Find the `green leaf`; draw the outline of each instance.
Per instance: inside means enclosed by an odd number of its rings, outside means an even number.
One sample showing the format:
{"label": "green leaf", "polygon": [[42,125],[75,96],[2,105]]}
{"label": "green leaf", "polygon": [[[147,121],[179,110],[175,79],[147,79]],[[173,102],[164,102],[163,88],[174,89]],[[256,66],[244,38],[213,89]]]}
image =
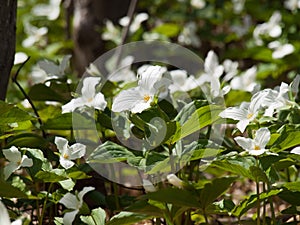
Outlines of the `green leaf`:
{"label": "green leaf", "polygon": [[300,131],[292,131],[288,132],[283,132],[277,139],[274,143],[272,149],[271,147],[271,151],[278,152],[280,152],[286,149],[288,149],[295,146],[300,145]]}
{"label": "green leaf", "polygon": [[178,24],[170,23],[163,23],[163,24],[156,27],[151,31],[157,33],[164,35],[168,37],[173,37],[177,36],[180,30],[180,26]]}
{"label": "green leaf", "polygon": [[198,195],[188,191],[182,189],[172,188],[167,188],[159,190],[157,192],[153,192],[149,193],[144,197],[146,197],[150,199],[165,203],[169,203],[183,207],[196,208],[201,208],[201,204],[197,201],[198,197]]}
{"label": "green leaf", "polygon": [[179,140],[207,126],[212,124],[214,122],[219,118],[219,113],[224,110],[224,108],[220,106],[212,105],[207,105],[196,110],[190,117],[182,126],[181,129],[177,130],[177,131],[172,140],[172,144]]}
{"label": "green leaf", "polygon": [[[242,202],[233,209],[232,214],[235,216],[240,217],[250,209],[256,206],[257,204],[257,195],[252,195],[248,197],[244,200]],[[275,196],[282,192],[282,189],[278,189],[276,190],[272,190],[268,192],[262,193],[259,195],[259,199],[262,200],[264,200],[270,197]]]}
{"label": "green leaf", "polygon": [[115,143],[108,141],[103,144],[97,147],[91,154],[88,158],[87,161],[89,163],[111,163],[116,162],[123,161],[127,160],[127,158],[135,157],[133,153],[131,152],[126,148]]}
{"label": "green leaf", "polygon": [[[89,118],[75,112],[71,113],[68,113],[62,114],[54,118],[48,120],[43,124],[43,128],[45,129],[54,130],[62,130],[81,129],[91,129],[95,127],[95,121],[93,118]],[[73,126],[74,123],[74,128]]]}
{"label": "green leaf", "polygon": [[80,216],[81,221],[89,225],[105,225],[106,212],[101,208],[95,208],[97,209],[93,209],[90,216]]}
{"label": "green leaf", "polygon": [[65,171],[66,170],[60,169],[54,169],[50,171],[39,171],[36,175],[35,177],[38,179],[42,180],[44,182],[49,182],[53,183],[61,181],[68,179],[67,175]]}
{"label": "green leaf", "polygon": [[49,146],[49,142],[47,140],[40,136],[36,134],[32,133],[22,133],[11,138],[9,142],[8,143],[7,147],[16,146],[20,147],[24,147],[40,149],[45,149]]}
{"label": "green leaf", "polygon": [[124,211],[112,217],[110,221],[105,224],[108,225],[131,225],[135,223],[139,222],[143,220],[151,218],[151,216],[142,214],[129,212]]}
{"label": "green leaf", "polygon": [[85,179],[91,178],[92,177],[88,175],[82,171],[71,171],[73,172],[69,172],[67,173],[68,177],[76,180]]}
{"label": "green leaf", "polygon": [[27,198],[27,195],[23,192],[17,188],[1,180],[0,181],[0,197],[7,198]]}
{"label": "green leaf", "polygon": [[250,169],[251,173],[255,180],[256,181],[261,181],[266,183],[270,182],[269,181],[267,176],[262,169],[256,166],[251,166]]}
{"label": "green leaf", "polygon": [[213,182],[207,183],[206,183],[200,193],[200,201],[202,206],[206,208],[209,204],[213,203],[222,193],[226,191],[236,178],[237,177],[224,177],[220,178],[217,178],[212,181]]}
{"label": "green leaf", "polygon": [[[144,200],[139,200],[141,201],[136,201],[128,207],[126,208],[126,212],[127,211],[144,214],[151,216],[159,217],[163,217],[162,209],[159,208],[152,204],[150,204],[151,200],[150,201]],[[159,204],[161,204],[160,202]]]}
{"label": "green leaf", "polygon": [[294,182],[288,182],[283,185],[283,186],[289,190],[290,191],[297,192],[295,191],[300,192],[300,181],[296,181]]}
{"label": "green leaf", "polygon": [[63,180],[58,182],[64,189],[68,191],[72,191],[75,185],[75,182],[71,179],[65,179],[67,180]]}
{"label": "green leaf", "polygon": [[33,119],[34,117],[22,110],[13,105],[5,103],[6,102],[0,101],[0,124],[1,126],[9,123],[12,123],[25,121]]}

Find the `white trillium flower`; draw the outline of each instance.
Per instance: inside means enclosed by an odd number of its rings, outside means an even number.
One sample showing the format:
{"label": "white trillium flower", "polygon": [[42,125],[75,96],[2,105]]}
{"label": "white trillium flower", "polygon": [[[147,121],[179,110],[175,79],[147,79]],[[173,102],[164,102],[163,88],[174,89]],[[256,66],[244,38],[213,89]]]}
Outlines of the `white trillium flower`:
{"label": "white trillium flower", "polygon": [[62,113],[72,112],[76,109],[79,108],[83,108],[84,106],[91,107],[92,107],[99,110],[104,110],[107,104],[103,94],[99,92],[100,93],[96,93],[96,87],[100,81],[102,79],[99,77],[86,77],[83,82],[83,86],[81,90],[82,94],[82,96],[71,100],[71,101],[66,104],[62,106]]}
{"label": "white trillium flower", "polygon": [[49,19],[47,20],[56,20],[59,16],[60,12],[60,8],[61,0],[50,0],[49,3],[50,4],[38,4],[33,7],[32,12],[34,15],[39,16],[45,16]]}
{"label": "white trillium flower", "polygon": [[275,111],[283,108],[290,105],[291,102],[289,100],[288,93],[290,89],[289,85],[283,82],[282,82],[280,87],[279,90],[273,90],[269,89],[263,90],[268,92],[268,94],[264,100],[262,104],[262,106],[267,107],[267,108],[265,111],[264,116],[273,116],[273,115]]}
{"label": "white trillium flower", "polygon": [[262,154],[269,150],[265,148],[270,139],[271,135],[269,130],[267,129],[269,128],[260,128],[256,133],[254,139],[242,137],[237,137],[233,139],[238,143],[239,147],[240,146],[244,149],[251,155],[257,156]]}
{"label": "white trillium flower", "polygon": [[260,36],[263,35],[267,35],[273,38],[276,38],[280,36],[282,32],[282,29],[280,25],[279,24],[281,21],[281,15],[279,11],[275,11],[270,18],[268,22],[261,24],[257,25],[253,32],[253,36],[257,45],[262,45],[263,43]]}
{"label": "white trillium flower", "polygon": [[300,9],[300,0],[286,0],[284,3],[285,8],[290,10],[293,11],[297,11],[295,10]]}
{"label": "white trillium flower", "polygon": [[94,187],[84,187],[83,190],[78,193],[74,194],[76,195],[69,193],[65,194],[60,200],[59,203],[63,204],[67,209],[71,209],[73,211],[65,213],[64,217],[63,218],[63,224],[66,225],[72,225],[73,222],[75,218],[83,204],[83,198],[85,194],[95,189]]}
{"label": "white trillium flower", "polygon": [[273,41],[268,44],[268,47],[273,50],[272,57],[274,59],[279,59],[285,57],[285,56],[290,54],[294,52],[295,49],[293,45],[291,44],[282,44],[278,41]]}
{"label": "white trillium flower", "polygon": [[[39,28],[32,25],[28,23],[24,23],[25,31],[29,36],[22,42],[22,46],[26,48],[30,47],[37,43],[42,41],[44,37],[48,32],[48,28],[47,27],[43,27]],[[44,44],[46,43],[41,43]]]}
{"label": "white trillium flower", "polygon": [[4,168],[4,175],[5,180],[8,179],[11,174],[22,167],[30,167],[33,165],[33,161],[25,155],[22,156],[20,151],[14,146],[13,146],[9,149],[3,149],[3,153],[5,157],[9,162]]}
{"label": "white trillium flower", "polygon": [[197,87],[198,85],[194,76],[188,76],[187,72],[184,70],[174,70],[169,72],[173,82],[169,87],[170,93],[175,93],[176,91],[180,91],[185,92],[189,91]]}
{"label": "white trillium flower", "polygon": [[121,91],[114,100],[112,107],[112,111],[116,112],[129,111],[133,113],[139,113],[149,108],[154,99],[155,95],[157,95],[162,87],[163,83],[161,83],[163,73],[166,71],[164,67],[156,66],[148,66],[144,71],[140,73],[138,84],[138,86],[136,87]]}
{"label": "white trillium flower", "polygon": [[84,156],[86,152],[86,146],[82,144],[78,143],[76,143],[71,146],[68,145],[68,140],[64,139],[66,138],[59,137],[55,137],[55,143],[59,151],[60,155],[59,161],[60,161],[61,166],[67,169],[71,168],[75,163],[71,160],[74,160],[80,158]]}
{"label": "white trillium flower", "polygon": [[167,179],[169,183],[179,188],[183,188],[183,183],[185,183],[174,174],[169,174],[168,176],[167,174]]}
{"label": "white trillium flower", "polygon": [[206,5],[206,1],[204,0],[191,0],[190,2],[191,6],[192,6],[197,9],[203,9]]}
{"label": "white trillium flower", "polygon": [[227,60],[224,60],[223,65],[224,70],[226,74],[225,75],[223,80],[226,81],[230,80],[231,79],[237,75],[238,73],[238,66],[239,66],[238,62],[233,61],[229,59],[225,59]]}
{"label": "white trillium flower", "polygon": [[121,33],[120,29],[113,24],[112,21],[108,20],[105,22],[106,28],[106,29],[102,34],[101,36],[103,40],[115,42],[114,43],[117,45],[121,44],[122,40],[121,37]]}
{"label": "white trillium flower", "polygon": [[[149,17],[147,13],[138,13],[134,18],[131,24],[129,29],[130,33],[135,33],[141,26],[142,22],[146,21]],[[129,18],[127,15],[119,20],[119,24],[124,27],[128,26],[129,22]]]}
{"label": "white trillium flower", "polygon": [[178,38],[178,42],[181,44],[186,45],[190,45],[194,47],[200,47],[201,45],[201,41],[199,37],[198,38],[196,31],[197,33],[197,26],[195,22],[188,22],[188,23],[184,25],[183,29],[179,35]]}
{"label": "white trillium flower", "polygon": [[255,92],[259,87],[259,85],[254,81],[256,80],[257,68],[254,66],[250,68],[245,72],[240,75],[241,76],[236,76],[231,80],[230,85],[233,90],[243,90],[249,92]]}
{"label": "white trillium flower", "polygon": [[298,147],[293,148],[291,151],[292,154],[295,154],[300,155],[300,146],[296,146]]}
{"label": "white trillium flower", "polygon": [[243,102],[240,106],[241,107],[230,107],[226,109],[219,114],[220,117],[224,118],[228,118],[236,120],[240,121],[237,124],[237,128],[243,133],[248,125],[252,121],[257,117],[258,113],[261,108],[264,101],[264,100],[269,93],[270,92],[260,92],[253,95],[253,96],[250,103]]}
{"label": "white trillium flower", "polygon": [[[116,65],[117,57],[118,56],[114,56],[109,60],[107,61],[106,66],[107,70],[111,73],[107,80],[109,80],[113,82],[132,82],[137,80],[137,78],[135,74],[131,69],[131,65],[134,61],[134,57],[129,55],[122,59],[119,64],[121,65],[117,65]],[[117,67],[120,68],[116,71],[116,66],[119,66]]]}

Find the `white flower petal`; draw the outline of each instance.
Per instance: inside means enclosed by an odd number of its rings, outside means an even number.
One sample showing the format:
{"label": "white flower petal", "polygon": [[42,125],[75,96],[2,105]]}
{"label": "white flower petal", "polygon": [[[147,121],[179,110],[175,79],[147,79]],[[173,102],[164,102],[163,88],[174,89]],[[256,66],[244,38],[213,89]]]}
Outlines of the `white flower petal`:
{"label": "white flower petal", "polygon": [[107,104],[106,100],[105,99],[103,94],[101,93],[97,93],[94,98],[92,102],[91,106],[99,110],[104,110],[106,108]]}
{"label": "white flower petal", "polygon": [[14,162],[11,162],[5,166],[4,169],[4,179],[7,180],[11,174],[20,168],[20,165],[18,163]]}
{"label": "white flower petal", "polygon": [[242,119],[244,120],[240,120],[236,125],[239,130],[243,133],[248,125],[250,121],[247,119]]}
{"label": "white flower petal", "polygon": [[79,209],[78,207],[79,201],[77,197],[73,194],[69,193],[66,193],[59,201],[59,203],[63,204],[66,208],[71,209]]}
{"label": "white flower petal", "polygon": [[80,206],[81,208],[83,201],[83,199],[84,195],[91,191],[95,190],[95,188],[93,187],[85,187],[82,189],[83,190],[79,192],[78,195],[79,200],[81,205]]}
{"label": "white flower petal", "polygon": [[269,142],[271,135],[269,130],[267,129],[269,128],[263,127],[265,128],[261,128],[258,130],[257,131],[255,135],[255,139],[254,140],[257,145],[262,149],[264,149],[268,142]]}
{"label": "white flower petal", "polygon": [[82,96],[87,99],[94,98],[95,94],[95,89],[96,87],[99,83],[101,79],[100,77],[86,77],[83,81],[83,86],[81,92],[82,92]]}
{"label": "white flower petal", "polygon": [[179,188],[182,188],[183,186],[183,181],[180,179],[174,174],[169,174],[168,176],[167,174],[167,179],[169,183]]}
{"label": "white flower petal", "polygon": [[112,111],[116,112],[120,112],[130,110],[133,108],[142,101],[143,101],[143,97],[140,92],[140,90],[138,87],[132,89],[121,91],[114,100],[112,106]]}
{"label": "white flower petal", "polygon": [[71,160],[80,158],[84,156],[86,151],[86,146],[82,144],[78,143],[77,143],[75,144],[74,144],[70,147],[69,148],[70,156],[69,154],[69,159],[71,159]]}
{"label": "white flower petal", "polygon": [[143,186],[146,192],[153,192],[157,191],[155,187],[154,186],[151,181],[144,179],[143,180]]}
{"label": "white flower petal", "polygon": [[67,151],[68,147],[68,140],[64,138],[60,137],[55,137],[55,141],[54,141],[60,153],[62,154]]}
{"label": "white flower petal", "polygon": [[6,208],[2,202],[0,200],[0,224],[3,225],[9,225],[11,224],[8,212]]}
{"label": "white flower petal", "polygon": [[63,218],[63,224],[66,225],[72,225],[75,218],[79,211],[80,210],[76,210],[69,212],[65,213],[64,217]]}
{"label": "white flower petal", "polygon": [[252,139],[243,137],[235,137],[234,139],[237,143],[238,145],[244,149],[249,151],[249,150],[253,149],[254,143]]}
{"label": "white flower petal", "polygon": [[75,163],[70,160],[65,158],[63,154],[62,156],[60,156],[59,162],[60,160],[60,165],[66,169],[68,169],[72,167]]}
{"label": "white flower petal", "polygon": [[248,151],[250,155],[258,156],[264,154],[266,151],[266,149],[262,149],[258,150],[252,150]]}
{"label": "white flower petal", "polygon": [[21,160],[21,152],[14,146],[13,146],[9,149],[3,149],[3,153],[6,159],[10,161],[11,162],[20,162]]}
{"label": "white flower petal", "polygon": [[230,118],[236,120],[243,120],[247,118],[247,110],[235,107],[230,107],[226,109],[219,114],[220,117],[225,118]]}
{"label": "white flower petal", "polygon": [[23,155],[22,158],[20,166],[23,167],[29,167],[33,166],[33,160],[29,158],[25,155]]}
{"label": "white flower petal", "polygon": [[300,146],[296,147],[291,150],[291,153],[295,154],[300,155]]}

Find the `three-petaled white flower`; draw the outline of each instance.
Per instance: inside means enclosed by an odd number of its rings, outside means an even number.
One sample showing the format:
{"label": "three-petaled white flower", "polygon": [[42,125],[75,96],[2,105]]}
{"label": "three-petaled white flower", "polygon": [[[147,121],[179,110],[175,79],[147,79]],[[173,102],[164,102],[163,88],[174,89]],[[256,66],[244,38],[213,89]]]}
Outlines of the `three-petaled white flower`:
{"label": "three-petaled white flower", "polygon": [[272,57],[274,59],[279,59],[285,57],[285,56],[290,54],[294,52],[295,49],[293,45],[288,43],[284,44],[283,44],[278,41],[273,41],[268,44],[268,47],[273,50]]}
{"label": "three-petaled white flower", "polygon": [[33,161],[25,155],[22,156],[20,151],[14,146],[13,146],[9,149],[3,149],[3,153],[5,157],[9,162],[4,168],[4,178],[7,179],[8,179],[11,174],[22,167],[30,167],[33,165]]}
{"label": "three-petaled white flower", "polygon": [[159,91],[164,87],[164,81],[162,81],[162,75],[167,70],[163,67],[157,66],[147,66],[144,71],[140,73],[138,84],[138,86],[136,87],[121,91],[116,97],[112,105],[112,111],[116,112],[129,111],[133,113],[140,113],[146,109],[150,108],[152,102],[153,102],[155,95],[159,94]]}
{"label": "three-petaled white flower", "polygon": [[[135,33],[141,26],[141,24],[149,18],[149,15],[146,13],[138,13],[134,18],[131,24],[130,25],[129,29],[130,33]],[[119,20],[120,25],[124,27],[128,26],[130,19],[127,15]]]}
{"label": "three-petaled white flower", "polygon": [[169,72],[173,82],[169,87],[170,93],[173,93],[179,91],[186,92],[191,90],[197,87],[198,85],[194,76],[192,75],[188,76],[187,71],[183,70],[174,70]]}
{"label": "three-petaled white flower", "polygon": [[68,169],[72,167],[75,163],[72,160],[80,158],[84,156],[86,151],[86,146],[82,144],[78,143],[76,143],[71,146],[68,145],[68,140],[64,139],[66,138],[59,137],[55,137],[55,143],[59,151],[60,155],[60,159],[59,159],[61,166],[62,166],[66,169]]}
{"label": "three-petaled white flower", "polygon": [[60,203],[64,205],[67,209],[71,209],[73,211],[69,212],[66,212],[63,218],[63,224],[66,225],[71,225],[83,204],[83,198],[85,194],[95,189],[94,187],[84,187],[83,190],[78,193],[75,193],[75,196],[74,194],[68,193],[61,198],[59,202]]}
{"label": "three-petaled white flower", "polygon": [[257,68],[254,66],[250,68],[245,72],[240,75],[241,76],[236,76],[231,80],[230,85],[233,90],[243,90],[248,92],[252,92],[258,89],[259,87],[259,86],[255,81],[257,72]]}
{"label": "three-petaled white flower", "polygon": [[219,114],[220,117],[225,118],[229,118],[240,121],[237,124],[237,128],[242,132],[244,132],[249,123],[254,120],[257,116],[259,112],[266,97],[269,93],[268,91],[263,91],[256,93],[251,99],[251,103],[245,102],[244,102],[238,107],[230,107],[226,109]]}
{"label": "three-petaled white flower", "polygon": [[269,150],[265,148],[269,141],[271,135],[269,130],[267,129],[269,128],[260,128],[256,133],[254,139],[242,137],[235,137],[234,139],[237,143],[240,146],[244,149],[251,155],[257,156],[262,154]]}
{"label": "three-petaled white flower", "polygon": [[103,94],[99,92],[100,93],[96,93],[96,87],[100,81],[102,79],[99,77],[86,77],[83,82],[83,86],[81,90],[82,96],[71,100],[71,101],[66,104],[62,106],[62,113],[73,112],[75,109],[85,107],[83,106],[92,107],[99,110],[104,110],[107,104]]}
{"label": "three-petaled white flower", "polygon": [[282,32],[282,29],[280,25],[281,19],[281,14],[279,11],[275,11],[270,18],[268,22],[257,25],[253,32],[253,36],[257,45],[262,45],[263,43],[262,39],[261,41],[261,36],[263,35],[267,35],[270,37],[275,38],[280,36]]}

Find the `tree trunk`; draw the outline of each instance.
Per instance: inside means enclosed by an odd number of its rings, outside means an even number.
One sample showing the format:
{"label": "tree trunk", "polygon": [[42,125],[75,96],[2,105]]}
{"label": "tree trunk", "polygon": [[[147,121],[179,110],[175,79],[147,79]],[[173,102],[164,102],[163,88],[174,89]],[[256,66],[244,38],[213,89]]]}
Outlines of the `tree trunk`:
{"label": "tree trunk", "polygon": [[109,19],[116,23],[120,18],[126,15],[131,0],[74,0],[74,32],[73,37],[74,41],[74,45],[75,67],[80,77],[83,73],[88,65],[95,60],[99,56],[104,53],[104,48],[103,43],[100,32],[103,28],[103,23],[105,19]]}
{"label": "tree trunk", "polygon": [[17,0],[2,0],[0,6],[0,38],[1,42],[0,49],[0,100],[5,100],[6,96],[7,88],[9,81],[11,69],[13,65],[15,51],[16,27],[16,18],[17,4]]}

